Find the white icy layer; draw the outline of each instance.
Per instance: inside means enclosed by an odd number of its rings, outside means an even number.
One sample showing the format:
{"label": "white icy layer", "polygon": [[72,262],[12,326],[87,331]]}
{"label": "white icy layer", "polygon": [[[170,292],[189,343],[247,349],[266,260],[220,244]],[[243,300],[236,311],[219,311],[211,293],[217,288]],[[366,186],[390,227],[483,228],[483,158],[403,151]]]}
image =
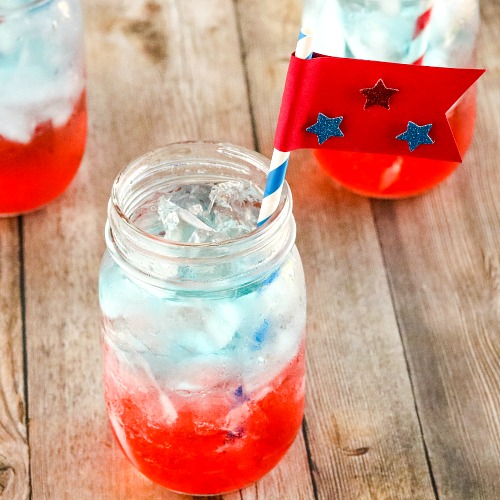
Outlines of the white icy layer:
{"label": "white icy layer", "polygon": [[[7,16],[0,26],[0,135],[9,140],[24,143],[29,142],[37,125],[49,121],[56,127],[64,125],[70,117],[84,86],[82,36],[81,29],[82,23],[80,10],[75,0],[61,0],[49,2],[27,12],[22,16],[18,14]],[[11,0],[5,8],[21,5],[26,2]]]}
{"label": "white icy layer", "polygon": [[2,14],[2,9],[8,11],[12,9],[30,4],[33,0],[2,0],[0,8],[0,14]]}
{"label": "white icy layer", "polygon": [[295,269],[289,261],[281,269],[278,277],[271,283],[258,290],[240,297],[214,301],[197,299],[175,302],[144,295],[135,284],[127,279],[112,265],[110,273],[104,273],[105,286],[110,288],[100,299],[102,310],[106,317],[105,337],[120,351],[124,371],[148,368],[147,373],[166,381],[170,390],[194,392],[211,388],[223,383],[238,384],[238,379],[248,392],[254,391],[276,377],[296,355],[305,325],[305,315],[300,297],[293,285],[304,278],[295,275]]}

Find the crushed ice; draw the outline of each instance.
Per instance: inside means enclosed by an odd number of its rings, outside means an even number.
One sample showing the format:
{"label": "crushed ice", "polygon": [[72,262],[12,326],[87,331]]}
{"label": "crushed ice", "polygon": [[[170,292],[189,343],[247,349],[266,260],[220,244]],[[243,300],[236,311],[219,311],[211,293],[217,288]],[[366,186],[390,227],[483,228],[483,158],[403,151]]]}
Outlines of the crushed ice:
{"label": "crushed ice", "polygon": [[218,183],[184,185],[163,193],[158,200],[158,214],[164,229],[164,237],[168,240],[191,243],[211,243],[239,237],[255,228],[257,220],[262,195],[251,182],[243,180],[231,180]]}

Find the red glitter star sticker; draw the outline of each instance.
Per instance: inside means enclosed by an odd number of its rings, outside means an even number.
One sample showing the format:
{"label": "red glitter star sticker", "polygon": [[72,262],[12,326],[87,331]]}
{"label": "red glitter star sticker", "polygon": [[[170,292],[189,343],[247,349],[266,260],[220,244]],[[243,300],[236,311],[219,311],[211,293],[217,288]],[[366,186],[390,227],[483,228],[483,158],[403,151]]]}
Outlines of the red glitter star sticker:
{"label": "red glitter star sticker", "polygon": [[400,91],[397,89],[387,88],[384,83],[382,79],[378,79],[377,83],[373,87],[369,88],[364,88],[359,91],[366,97],[366,101],[364,107],[365,110],[373,106],[378,105],[390,110],[389,99],[396,93]]}

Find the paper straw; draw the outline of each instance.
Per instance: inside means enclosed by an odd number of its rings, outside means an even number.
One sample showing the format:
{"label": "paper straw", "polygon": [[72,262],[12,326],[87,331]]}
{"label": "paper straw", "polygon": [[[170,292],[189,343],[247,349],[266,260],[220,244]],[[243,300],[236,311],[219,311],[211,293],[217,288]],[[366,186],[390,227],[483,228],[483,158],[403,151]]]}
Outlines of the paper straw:
{"label": "paper straw", "polygon": [[[279,204],[282,189],[289,160],[290,152],[283,152],[274,148],[270,164],[270,169],[267,179],[257,225],[259,226],[266,222],[275,211]],[[309,29],[302,28],[300,31],[295,52],[295,57],[303,59],[310,59],[312,55],[313,32]]]}
{"label": "paper straw", "polygon": [[417,18],[412,39],[412,45],[410,49],[410,54],[409,58],[413,65],[421,65],[428,47],[428,30],[433,6],[433,2],[431,2],[428,8]]}

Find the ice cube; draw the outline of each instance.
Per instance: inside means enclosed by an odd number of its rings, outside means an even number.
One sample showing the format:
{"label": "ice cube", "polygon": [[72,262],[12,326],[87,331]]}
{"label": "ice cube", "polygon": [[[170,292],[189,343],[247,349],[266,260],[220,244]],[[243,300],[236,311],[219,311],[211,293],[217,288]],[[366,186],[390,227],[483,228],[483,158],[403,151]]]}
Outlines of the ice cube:
{"label": "ice cube", "polygon": [[116,416],[110,411],[108,414],[111,425],[120,444],[126,455],[130,461],[137,469],[141,468],[135,457],[130,446],[129,446],[126,434],[118,417]]}
{"label": "ice cube", "polygon": [[240,316],[237,309],[229,302],[205,305],[197,301],[192,306],[182,305],[171,311],[172,321],[178,327],[169,334],[174,342],[192,354],[210,354],[221,350],[230,343],[238,327],[240,320]]}
{"label": "ice cube", "polygon": [[165,192],[165,195],[177,205],[185,209],[189,209],[196,205],[200,205],[203,211],[207,209],[210,201],[209,197],[213,184],[187,184],[185,185],[177,186]]}
{"label": "ice cube", "polygon": [[140,381],[140,385],[139,389],[147,394],[148,398],[135,397],[134,401],[143,414],[149,417],[147,418],[155,423],[160,422],[170,425],[176,421],[178,414],[174,406],[157,379],[157,374],[155,374],[150,364],[145,356],[138,355],[134,359],[134,368],[139,369],[141,374],[135,378]]}
{"label": "ice cube", "polygon": [[188,240],[188,243],[194,244],[209,243],[214,241],[213,232],[213,230],[207,231],[208,230],[198,229],[192,233]]}
{"label": "ice cube", "polygon": [[214,229],[219,232],[225,234],[232,230],[237,233],[236,237],[255,228],[260,206],[260,202],[262,195],[253,184],[248,181],[242,180],[232,180],[223,182],[214,186],[210,194],[211,206],[211,211],[214,215],[215,221]]}
{"label": "ice cube", "polygon": [[[208,233],[213,232],[212,228],[196,215],[203,213],[203,208],[196,197],[196,203],[188,209],[182,207],[178,203],[186,202],[186,197],[183,201],[182,195],[187,193],[175,193],[182,196],[165,195],[161,196],[158,201],[158,214],[163,225],[165,238],[172,241],[203,242],[209,238]],[[177,202],[173,201],[175,198]]]}
{"label": "ice cube", "polygon": [[165,238],[174,241],[192,243],[206,243],[217,242],[238,237],[250,231],[255,228],[260,204],[261,193],[248,181],[242,180],[236,180],[212,184],[192,184],[181,186],[166,190],[158,201],[158,213],[164,226]]}
{"label": "ice cube", "polygon": [[[173,363],[167,376],[169,387],[173,390],[188,394],[191,393],[207,393],[218,388],[223,388],[237,379],[239,371],[239,367],[232,357],[221,354],[200,354],[196,356],[184,357]],[[233,403],[230,398],[225,396],[227,406]],[[227,391],[224,388],[223,393],[227,395]]]}
{"label": "ice cube", "polygon": [[225,419],[224,428],[232,433],[237,434],[244,426],[251,412],[250,406],[251,402],[246,402],[239,405],[229,411]]}
{"label": "ice cube", "polygon": [[181,219],[195,228],[199,229],[206,232],[213,232],[213,229],[195,215],[188,210],[179,207],[179,211],[178,212]]}
{"label": "ice cube", "polygon": [[23,112],[21,108],[13,109],[9,106],[0,106],[0,136],[1,136],[8,140],[26,144],[30,141],[36,126],[36,122],[30,117],[28,113]]}
{"label": "ice cube", "polygon": [[172,233],[178,226],[180,221],[179,214],[179,207],[169,199],[165,196],[161,196],[158,203],[158,212],[166,234]]}

